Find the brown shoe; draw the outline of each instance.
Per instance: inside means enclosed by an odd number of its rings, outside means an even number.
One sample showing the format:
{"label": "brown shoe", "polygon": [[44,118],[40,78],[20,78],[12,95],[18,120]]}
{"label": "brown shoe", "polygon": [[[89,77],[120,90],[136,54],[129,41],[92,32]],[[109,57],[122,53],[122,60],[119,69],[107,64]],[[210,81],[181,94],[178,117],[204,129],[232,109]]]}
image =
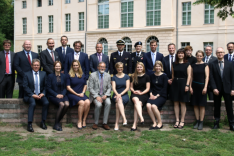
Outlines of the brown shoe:
{"label": "brown shoe", "polygon": [[110,128],[107,124],[103,124],[102,127],[106,130],[110,130]]}
{"label": "brown shoe", "polygon": [[99,125],[93,124],[92,128],[95,130],[97,130],[98,126]]}

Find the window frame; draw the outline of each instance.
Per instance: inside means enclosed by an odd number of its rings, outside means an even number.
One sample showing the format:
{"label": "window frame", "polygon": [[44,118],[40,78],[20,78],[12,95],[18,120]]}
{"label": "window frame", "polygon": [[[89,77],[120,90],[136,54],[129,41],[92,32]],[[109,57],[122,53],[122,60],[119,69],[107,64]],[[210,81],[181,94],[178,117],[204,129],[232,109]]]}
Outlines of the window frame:
{"label": "window frame", "polygon": [[[126,52],[130,52],[128,53],[132,52],[133,48],[132,47],[132,40],[128,37],[124,37],[123,40],[125,41],[125,45],[124,50]],[[126,41],[131,41],[129,42]],[[128,51],[128,49],[129,49],[129,50]]]}
{"label": "window frame", "polygon": [[[54,31],[53,27],[54,28],[53,20],[54,22],[53,18],[54,20],[53,15],[49,15],[48,17],[49,23],[48,22],[49,26],[49,33],[53,33]],[[50,17],[52,17],[52,22],[50,21]],[[52,28],[52,32],[51,30]]]}
{"label": "window frame", "polygon": [[53,6],[53,0],[48,0],[48,6]]}
{"label": "window frame", "polygon": [[[181,42],[181,46],[181,48],[185,48],[186,46],[190,46],[190,42]],[[185,46],[182,45],[183,44],[185,44]]]}
{"label": "window frame", "polygon": [[[100,38],[98,42],[102,44],[103,48],[102,53],[106,55],[108,55],[108,40],[107,42],[106,38],[102,37],[104,38]],[[107,51],[105,51],[106,48]],[[107,43],[104,43],[105,42]]]}
{"label": "window frame", "polygon": [[[22,22],[23,30],[23,34],[27,34],[27,18],[25,16],[23,19],[22,17]],[[26,24],[25,22],[26,20]],[[24,20],[25,20],[25,21],[24,22]]]}
{"label": "window frame", "polygon": [[[146,26],[160,26],[161,24],[161,3],[162,3],[161,0],[160,1],[160,9],[155,9],[155,8],[152,10],[148,10],[147,7],[148,0],[146,0]],[[148,17],[147,19],[148,12],[153,12],[153,25],[148,25],[147,21]],[[156,10],[158,12],[160,12],[160,21],[159,22],[160,24],[156,25],[155,24],[155,14]],[[154,5],[155,7],[155,2],[158,0],[153,0],[153,5],[154,3],[153,7]]]}
{"label": "window frame", "polygon": [[84,2],[84,0],[78,0],[78,4],[80,2]]}
{"label": "window frame", "polygon": [[[37,19],[37,29],[38,29],[37,33],[42,33],[42,16],[38,16]],[[40,22],[39,20],[40,18]],[[39,30],[40,30],[40,31],[39,32]]]}
{"label": "window frame", "polygon": [[65,4],[70,4],[71,2],[71,0],[65,0]]}
{"label": "window frame", "polygon": [[[102,9],[103,13],[106,11],[104,9],[106,8],[104,6],[108,4],[108,14],[105,14],[99,15],[99,12],[98,14],[98,19],[97,17],[98,21],[97,19],[98,25],[98,29],[107,29],[109,28],[109,0],[105,1],[107,2],[101,2],[99,3],[98,1],[98,9],[97,10],[99,11],[99,6],[103,5],[103,11]],[[103,23],[103,27],[101,28],[99,26],[99,17],[103,16],[101,17],[103,17],[102,21]],[[104,20],[105,16],[107,16],[108,15],[108,25],[106,28],[105,25],[105,18]]]}
{"label": "window frame", "polygon": [[[211,23],[211,18],[210,15],[211,17],[211,12],[212,10],[215,11],[214,8],[213,6],[208,4],[204,4],[204,24],[210,24],[214,24],[214,13],[213,16],[213,23]],[[208,16],[209,14],[209,20],[208,18],[209,22],[207,23],[206,22],[206,11],[210,11],[209,12]],[[210,6],[209,7],[209,9],[206,9],[206,5]],[[213,8],[211,8],[212,6]]]}
{"label": "window frame", "polygon": [[[80,12],[78,13],[79,21],[79,31],[84,31],[85,17],[84,12]],[[80,15],[83,14],[83,19],[80,18]],[[82,30],[81,28],[81,23],[84,25],[82,26],[83,28]]]}
{"label": "window frame", "polygon": [[[26,9],[27,7],[27,1],[22,1],[22,9]],[[24,6],[25,6],[25,7],[24,8]]]}
{"label": "window frame", "polygon": [[[65,14],[65,30],[66,32],[70,32],[71,30],[71,14],[69,13],[67,14]],[[67,17],[69,14],[69,18],[67,21]],[[68,27],[67,28],[67,26],[68,26]]]}
{"label": "window frame", "polygon": [[[120,27],[122,28],[133,27],[134,25],[134,0],[121,0],[121,4],[120,2],[121,8],[120,6],[121,12],[120,10],[121,14],[121,26]],[[127,24],[126,25],[128,26],[123,26],[122,21],[122,17],[123,15],[127,15],[127,19],[126,20]],[[122,3],[127,3],[127,12],[124,12],[123,14],[122,9]],[[132,2],[133,4],[132,5],[133,7],[132,12],[129,12],[129,7],[128,9],[129,3],[130,2]],[[129,24],[129,14],[132,14],[132,24],[130,27]]]}
{"label": "window frame", "polygon": [[[191,11],[192,7],[191,2],[186,2],[182,2],[182,24],[183,26],[187,25],[191,25]],[[186,13],[186,24],[183,23],[183,13]],[[188,24],[188,15],[190,11],[190,24]],[[183,10],[183,4],[186,4],[186,11]],[[190,10],[188,10],[188,4],[190,3]]]}
{"label": "window frame", "polygon": [[[38,7],[42,7],[42,0],[41,0],[37,0],[37,7]],[[40,1],[40,6],[39,5],[39,1]]]}

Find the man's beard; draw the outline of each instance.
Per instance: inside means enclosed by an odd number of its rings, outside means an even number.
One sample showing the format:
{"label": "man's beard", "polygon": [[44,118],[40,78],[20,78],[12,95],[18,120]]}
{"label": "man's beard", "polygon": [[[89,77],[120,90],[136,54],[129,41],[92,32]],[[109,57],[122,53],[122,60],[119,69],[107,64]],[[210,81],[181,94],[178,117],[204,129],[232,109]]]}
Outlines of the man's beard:
{"label": "man's beard", "polygon": [[233,53],[233,50],[230,50],[229,53]]}
{"label": "man's beard", "polygon": [[102,75],[105,71],[103,70],[99,70],[99,71]]}

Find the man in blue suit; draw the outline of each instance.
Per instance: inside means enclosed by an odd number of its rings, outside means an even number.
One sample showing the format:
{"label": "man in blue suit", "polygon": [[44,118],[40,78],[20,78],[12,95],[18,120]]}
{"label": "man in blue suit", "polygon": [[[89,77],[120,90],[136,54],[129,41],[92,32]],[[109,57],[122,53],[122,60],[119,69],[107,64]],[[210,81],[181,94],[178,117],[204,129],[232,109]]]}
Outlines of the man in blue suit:
{"label": "man in blue suit", "polygon": [[97,66],[98,68],[99,62],[105,62],[106,66],[105,72],[109,73],[108,72],[109,68],[109,56],[106,55],[102,53],[103,48],[102,43],[97,43],[96,46],[96,51],[97,51],[96,53],[91,55],[90,58],[89,62],[90,64],[90,71],[93,72],[98,71]]}
{"label": "man in blue suit", "polygon": [[145,54],[143,58],[143,62],[145,66],[146,74],[149,75],[153,74],[154,73],[153,68],[154,65],[156,61],[161,61],[163,64],[163,58],[164,60],[163,54],[160,53],[156,51],[158,44],[157,46],[157,42],[156,40],[152,40],[151,39],[150,44],[151,51]]}
{"label": "man in blue suit", "polygon": [[234,59],[233,54],[234,46],[234,42],[229,42],[227,45],[228,54],[225,54],[224,56],[224,60],[226,60],[230,62],[232,62],[232,63],[234,67]]}
{"label": "man in blue suit", "polygon": [[62,69],[61,73],[65,73],[64,72],[65,56],[70,53],[73,53],[74,51],[73,49],[67,46],[68,40],[67,36],[62,36],[60,41],[62,45],[62,46],[59,47],[55,49],[56,53],[57,51],[59,56],[60,61],[62,64]]}
{"label": "man in blue suit", "polygon": [[88,80],[89,76],[89,64],[88,55],[85,53],[81,52],[81,49],[83,45],[81,41],[75,41],[73,44],[74,49],[73,53],[67,54],[66,58],[65,59],[64,72],[65,74],[69,73],[69,71],[71,67],[72,62],[74,59],[79,61],[81,65],[82,70],[86,77],[86,80]]}
{"label": "man in blue suit", "polygon": [[28,115],[28,123],[27,130],[30,132],[34,132],[32,125],[35,107],[37,102],[43,105],[42,112],[42,120],[40,126],[42,129],[46,130],[47,128],[45,121],[47,117],[47,114],[49,103],[46,97],[46,72],[42,71],[39,71],[40,67],[40,60],[38,59],[33,59],[32,62],[32,70],[25,73],[24,76],[23,81],[24,93],[24,102],[28,103],[29,104]]}
{"label": "man in blue suit", "polygon": [[28,40],[26,40],[23,45],[24,50],[20,52],[15,53],[13,65],[14,65],[14,68],[17,72],[17,77],[16,82],[18,82],[19,88],[19,94],[18,98],[23,98],[24,96],[23,82],[23,78],[25,74],[25,72],[31,71],[32,70],[31,65],[32,60],[35,59],[39,59],[39,57],[37,53],[31,51],[31,42]]}

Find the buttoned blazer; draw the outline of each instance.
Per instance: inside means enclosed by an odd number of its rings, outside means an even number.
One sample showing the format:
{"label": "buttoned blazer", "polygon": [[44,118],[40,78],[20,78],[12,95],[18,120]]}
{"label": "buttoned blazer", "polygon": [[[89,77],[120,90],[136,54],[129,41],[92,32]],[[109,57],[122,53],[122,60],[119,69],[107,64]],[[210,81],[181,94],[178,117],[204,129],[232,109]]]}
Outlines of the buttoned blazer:
{"label": "buttoned blazer", "polygon": [[[217,57],[213,56],[211,56],[208,62],[208,64],[212,63],[213,61],[217,60]],[[205,61],[205,57],[201,60],[203,60],[204,63]]]}
{"label": "buttoned blazer", "polygon": [[62,72],[64,69],[65,59],[66,55],[70,53],[74,52],[74,50],[72,48],[68,47],[67,46],[66,53],[65,57],[63,56],[62,51],[62,46],[59,47],[54,50],[58,53],[60,61],[62,64]]}
{"label": "buttoned blazer", "polygon": [[[93,72],[97,71],[99,69],[97,69],[99,62],[98,58],[97,53],[90,55],[89,64],[90,62],[90,71]],[[105,62],[106,66],[106,68],[105,72],[108,72],[109,70],[109,56],[108,56],[104,54],[102,54],[102,62]]]}
{"label": "buttoned blazer", "polygon": [[[4,51],[0,51],[0,83],[1,83],[5,76],[6,68],[6,64],[5,53]],[[10,50],[11,64],[11,68],[10,66],[13,75],[15,75],[14,66],[13,67],[14,57],[15,53],[11,51]]]}
{"label": "buttoned blazer", "polygon": [[[145,54],[143,60],[143,62],[145,66],[146,74],[149,75],[153,74],[154,73],[153,68],[153,64],[151,54],[151,52],[149,52]],[[156,59],[155,63],[157,61],[161,61],[163,64],[164,57],[162,56],[164,55],[159,52],[156,52]]]}

